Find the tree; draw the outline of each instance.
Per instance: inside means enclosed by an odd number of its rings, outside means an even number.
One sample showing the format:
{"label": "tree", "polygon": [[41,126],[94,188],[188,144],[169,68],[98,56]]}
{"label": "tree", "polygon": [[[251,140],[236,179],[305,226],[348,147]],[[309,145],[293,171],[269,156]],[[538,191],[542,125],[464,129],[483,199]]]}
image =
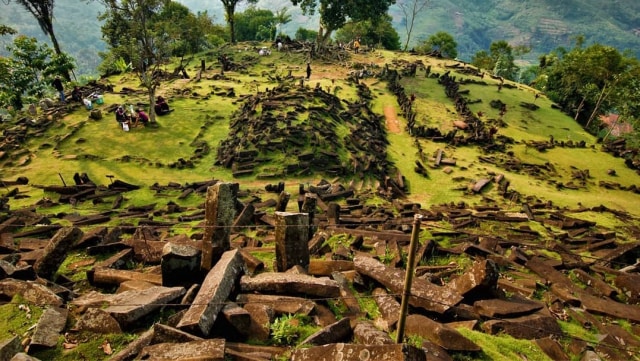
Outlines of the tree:
{"label": "tree", "polygon": [[493,69],[494,66],[492,58],[486,50],[482,50],[477,52],[476,53],[472,58],[470,63],[480,69],[484,69],[486,70]]}
{"label": "tree", "polygon": [[[62,52],[54,32],[53,23],[54,0],[16,0],[16,2],[22,6],[35,17],[42,31],[49,36],[56,54],[60,55]],[[69,73],[62,74],[69,80],[70,78]]]}
{"label": "tree", "polygon": [[[221,0],[225,11],[225,18],[229,27],[230,39],[230,43],[236,43],[235,32],[235,11],[237,4],[242,2],[243,0],[225,0]],[[244,0],[245,1],[250,4],[256,4],[258,0]]]}
{"label": "tree", "polygon": [[[120,33],[117,43],[121,49],[130,49],[129,59],[144,88],[148,90],[150,109],[154,109],[155,103],[155,91],[159,84],[158,76],[162,65],[168,58],[170,54],[170,40],[168,34],[160,29],[154,28],[154,21],[170,2],[163,0],[104,0],[107,10],[104,16],[108,23],[117,23],[121,25],[121,29],[109,33],[110,37],[116,33]],[[150,122],[155,123],[155,112],[150,111]]]}
{"label": "tree", "polygon": [[472,58],[472,65],[491,71],[494,75],[503,77],[510,80],[514,80],[518,74],[519,69],[514,62],[513,48],[505,40],[501,40],[490,43],[490,48],[488,53],[484,50],[476,53]]}
{"label": "tree", "polygon": [[318,7],[320,15],[320,28],[318,34],[318,45],[323,45],[330,37],[333,32],[343,27],[349,21],[356,23],[362,21],[370,20],[375,23],[384,14],[386,14],[390,5],[395,4],[395,0],[290,0],[295,7],[299,5],[305,15],[313,15]]}
{"label": "tree", "polygon": [[434,51],[438,51],[443,57],[448,58],[457,58],[457,43],[453,37],[453,36],[446,32],[441,31],[432,35],[426,40],[421,43],[418,47],[418,52],[423,53],[428,53]]}
{"label": "tree", "polygon": [[275,13],[276,27],[276,32],[275,36],[278,37],[280,32],[280,29],[281,25],[284,25],[288,23],[292,20],[292,18],[290,14],[288,14],[288,10],[285,6]]}
{"label": "tree", "polygon": [[214,26],[212,19],[208,16],[206,12],[195,15],[185,6],[179,3],[173,1],[169,1],[156,16],[152,17],[151,26],[157,33],[166,33],[170,41],[169,47],[173,56],[183,56],[188,53],[194,53],[198,52],[204,48],[206,44],[206,34],[212,30]]}
{"label": "tree", "polygon": [[349,22],[336,32],[335,40],[342,43],[347,43],[355,38],[360,38],[362,44],[378,44],[388,50],[400,50],[400,38],[397,32],[392,25],[392,18],[387,13],[380,20],[374,23],[370,20],[355,23]]}
{"label": "tree", "polygon": [[515,80],[518,70],[518,68],[514,62],[513,48],[505,40],[499,40],[501,41],[492,42],[490,46],[490,56],[494,65],[493,72],[494,75],[503,77],[510,80]]}
{"label": "tree", "polygon": [[58,74],[63,70],[73,68],[73,60],[64,53],[57,55],[45,44],[38,43],[36,39],[24,36],[18,36],[14,40],[12,45],[6,48],[12,54],[8,57],[0,57],[0,106],[9,104],[20,110],[25,100],[35,101],[45,95],[50,87],[50,82],[54,74]]}
{"label": "tree", "polygon": [[235,33],[237,42],[238,41],[270,40],[272,35],[276,30],[276,18],[271,10],[259,9],[253,6],[251,6],[243,12],[235,14]]}
{"label": "tree", "polygon": [[318,34],[316,31],[311,30],[300,27],[296,31],[295,35],[295,39],[301,41],[311,41],[317,38]]}
{"label": "tree", "polygon": [[404,51],[407,51],[410,41],[415,22],[415,18],[426,8],[430,1],[428,0],[400,0],[398,4],[404,15],[405,30],[407,35],[406,41],[404,47]]}

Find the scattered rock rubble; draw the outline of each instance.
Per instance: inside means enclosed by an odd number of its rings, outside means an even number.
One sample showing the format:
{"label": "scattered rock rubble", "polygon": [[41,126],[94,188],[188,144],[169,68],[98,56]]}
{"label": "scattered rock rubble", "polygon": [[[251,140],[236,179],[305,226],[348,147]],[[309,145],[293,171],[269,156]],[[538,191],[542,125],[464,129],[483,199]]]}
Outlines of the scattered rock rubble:
{"label": "scattered rock rubble", "polygon": [[[238,184],[210,181],[184,185],[170,185],[174,189],[191,189],[205,198],[204,212],[154,204],[114,211],[97,216],[43,215],[32,210],[4,211],[1,216],[0,294],[7,300],[19,294],[27,302],[46,308],[23,349],[15,340],[4,340],[0,352],[9,355],[55,347],[58,337],[84,331],[96,333],[142,332],[137,339],[113,356],[113,360],[145,359],[268,360],[285,355],[293,360],[326,359],[358,360],[365,353],[373,360],[426,360],[436,353],[443,361],[456,352],[477,353],[483,350],[456,330],[461,327],[533,340],[554,360],[593,352],[605,359],[626,359],[640,348],[638,337],[612,320],[627,319],[635,329],[640,321],[638,260],[640,251],[637,240],[621,239],[618,234],[545,203],[523,204],[521,212],[508,212],[496,206],[439,205],[425,210],[418,204],[396,200],[389,206],[367,206],[367,193],[359,194],[339,184],[324,182],[300,188],[299,212],[266,211],[287,208],[288,194],[283,183],[273,187],[278,193],[268,200],[240,189]],[[420,336],[423,345],[396,344],[389,335],[397,326],[412,220],[415,215],[422,215],[423,243],[416,256],[419,263],[411,292],[406,334]],[[248,340],[271,340],[270,325],[277,317],[288,314],[308,316],[319,330],[301,342],[313,346],[294,350],[281,346],[252,346]],[[79,174],[79,185],[47,188],[59,192],[62,200],[90,201],[87,195],[119,189],[105,197],[116,198],[133,186],[116,181],[104,189]],[[92,291],[80,292],[80,285],[55,272],[71,249],[85,249],[90,258],[84,264]],[[557,321],[573,320],[598,329],[603,338],[597,343],[571,338],[562,347],[557,340],[566,338]],[[204,227],[190,237],[168,233],[177,218],[201,220]],[[429,260],[465,256],[472,264],[433,265]],[[142,331],[147,319],[157,317],[161,310],[174,312],[173,316]],[[380,313],[372,314],[353,299],[372,298]],[[258,251],[274,254],[275,265],[265,265],[251,253]],[[247,226],[262,229],[260,238],[248,237],[243,231]],[[605,212],[628,221],[630,216],[601,207],[590,211]],[[342,304],[345,311],[339,315],[329,311],[330,303]],[[432,240],[447,236],[450,248],[438,245]],[[316,202],[311,212],[301,212],[309,198]],[[499,233],[482,231],[489,225],[504,230]],[[74,226],[61,226],[62,217],[73,220]],[[339,245],[329,246],[331,237],[342,237]],[[97,253],[112,255],[101,262],[94,257]],[[122,226],[105,226],[116,218],[121,220]],[[276,246],[266,246],[260,240],[270,239]],[[138,219],[138,226],[126,224]],[[587,250],[593,257],[581,257]],[[167,187],[153,185],[160,191]]]}

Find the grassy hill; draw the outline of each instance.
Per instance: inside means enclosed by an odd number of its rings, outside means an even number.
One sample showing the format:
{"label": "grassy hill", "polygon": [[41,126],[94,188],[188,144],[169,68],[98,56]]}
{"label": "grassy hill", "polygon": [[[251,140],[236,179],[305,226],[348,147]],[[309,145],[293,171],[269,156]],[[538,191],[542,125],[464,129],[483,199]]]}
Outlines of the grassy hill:
{"label": "grassy hill", "polygon": [[[171,222],[171,236],[199,233],[198,222],[179,219],[202,208],[203,196],[195,193],[180,198],[180,186],[214,179],[239,183],[242,192],[262,200],[273,198],[264,187],[282,181],[291,194],[301,183],[308,187],[323,180],[349,188],[370,207],[418,203],[425,212],[451,206],[478,210],[495,208],[521,215],[524,204],[545,207],[545,213],[567,212],[584,221],[594,222],[593,231],[614,233],[622,244],[637,242],[640,194],[634,191],[640,176],[626,167],[622,160],[602,151],[594,138],[581,129],[571,118],[552,108],[551,102],[528,87],[474,75],[474,70],[456,62],[382,51],[348,56],[343,62],[313,59],[311,80],[303,81],[306,53],[290,52],[261,57],[251,50],[252,44],[241,44],[198,55],[186,67],[191,79],[168,78],[159,91],[176,111],[158,118],[158,125],[122,131],[109,111],[117,104],[146,104],[146,96],[133,73],[101,80],[114,89],[104,93],[105,104],[96,106],[103,114],[102,120],[89,119],[89,112],[79,105],[67,105],[63,116],[41,117],[35,122],[27,114],[1,125],[8,135],[27,129],[31,135],[15,148],[5,150],[1,158],[3,181],[27,176],[30,184],[7,186],[7,202],[11,210],[34,209],[63,225],[73,224],[73,217],[101,214],[125,214],[130,207],[160,204],[159,209],[176,203],[181,211],[151,214],[145,219],[113,218],[104,225],[112,227],[147,221]],[[141,187],[126,193],[121,208],[114,210],[111,195],[97,202],[56,203],[57,195],[42,186],[72,184],[73,173],[84,173],[98,185],[108,185],[115,179]],[[476,330],[463,333],[483,348],[480,359],[507,360],[519,357],[542,360],[549,359],[531,342],[516,343],[507,337],[487,334]],[[443,84],[445,73],[455,78],[474,118],[493,134],[486,142],[475,141],[473,131],[459,129],[468,116],[460,113],[459,102],[447,96]],[[218,149],[236,135],[241,141],[234,151],[257,150],[253,171],[234,178],[235,169],[224,165]],[[389,88],[389,72],[400,73],[398,83],[406,96],[416,94],[411,106],[415,114],[415,125],[455,135],[446,142],[439,136],[418,137],[411,133],[399,95]],[[520,232],[539,232],[541,244],[526,251],[559,259],[561,254],[546,248],[562,230],[557,223],[530,220]],[[424,239],[433,239],[441,249],[455,248],[456,240],[446,234],[460,232],[443,220],[425,222]],[[514,228],[488,219],[474,231],[466,230],[462,233],[487,238],[511,234]],[[59,272],[77,281],[77,289],[88,289],[84,269],[67,266],[88,256],[79,251],[70,256]],[[587,330],[569,319],[559,322],[567,339],[596,339],[595,330]],[[472,264],[470,255],[449,253],[431,259],[429,266]],[[238,68],[222,74],[216,60],[221,51],[231,57]],[[389,197],[388,179],[402,180],[404,196]],[[269,266],[273,261],[273,252],[255,252]],[[198,82],[195,78],[203,59],[208,67]],[[597,250],[580,254],[586,260],[602,256]],[[538,299],[543,301],[552,293],[543,285]],[[318,163],[320,154],[333,156],[332,163]],[[472,187],[485,178],[489,184],[475,192]],[[260,239],[260,231],[248,230],[244,236]],[[308,153],[318,167],[303,166]],[[449,166],[437,165],[439,150]],[[337,247],[344,238],[332,238],[329,243]],[[298,207],[292,201],[286,210],[296,212]],[[412,64],[418,64],[415,76],[409,74]],[[491,105],[498,101],[505,105],[502,110]],[[425,66],[430,66],[432,76],[426,77]],[[105,338],[91,338],[98,346]],[[269,128],[260,128],[261,122],[269,122]],[[425,168],[416,173],[418,162]],[[563,346],[571,351],[568,340]],[[457,354],[459,360],[468,356]]]}

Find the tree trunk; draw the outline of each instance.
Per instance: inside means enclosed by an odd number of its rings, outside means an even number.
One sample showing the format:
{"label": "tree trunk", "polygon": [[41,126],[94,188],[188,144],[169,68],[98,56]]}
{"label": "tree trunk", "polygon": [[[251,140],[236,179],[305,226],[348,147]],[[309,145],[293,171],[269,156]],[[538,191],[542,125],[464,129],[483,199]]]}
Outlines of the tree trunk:
{"label": "tree trunk", "polygon": [[[45,24],[46,29],[52,43],[54,50],[54,51],[57,55],[61,55],[63,53],[62,52],[57,39],[54,32],[52,23],[48,20]],[[71,81],[71,77],[69,73],[70,72],[65,72],[61,75],[65,78],[66,81]]]}
{"label": "tree trunk", "polygon": [[150,106],[149,111],[149,119],[150,123],[156,123],[155,104],[155,90],[156,90],[155,86],[153,86],[148,88],[148,92],[150,101],[149,102]]}
{"label": "tree trunk", "polygon": [[225,5],[225,12],[227,20],[229,26],[230,36],[230,41],[232,44],[236,44],[235,33],[235,23],[234,19],[235,5]]}
{"label": "tree trunk", "polygon": [[591,122],[595,116],[600,107],[600,104],[605,97],[604,95],[607,87],[606,83],[603,87],[602,91],[597,101],[594,109],[588,120],[588,121],[585,126],[585,129],[589,129],[588,128]]}
{"label": "tree trunk", "polygon": [[585,99],[585,97],[583,97],[577,109],[575,114],[574,121],[577,121],[581,110],[584,105]]}

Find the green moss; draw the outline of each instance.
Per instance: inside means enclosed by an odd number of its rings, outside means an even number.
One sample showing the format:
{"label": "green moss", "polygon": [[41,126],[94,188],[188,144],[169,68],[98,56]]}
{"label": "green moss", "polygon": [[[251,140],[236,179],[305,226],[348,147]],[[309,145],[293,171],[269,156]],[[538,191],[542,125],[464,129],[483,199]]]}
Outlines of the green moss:
{"label": "green moss", "polygon": [[[507,361],[525,359],[532,361],[552,361],[533,341],[516,339],[507,335],[489,335],[484,333],[463,328],[456,329],[465,337],[472,341],[481,347],[487,360],[500,361]],[[473,359],[483,359],[484,356],[478,356],[481,357]]]}
{"label": "green moss", "polygon": [[0,306],[0,340],[5,340],[17,335],[18,336],[22,337],[28,329],[37,323],[43,311],[43,308],[29,304],[21,297],[18,295],[12,299],[10,303]]}
{"label": "green moss", "polygon": [[568,321],[557,320],[558,323],[563,333],[569,337],[576,338],[587,341],[588,342],[597,344],[598,342],[597,335],[595,331],[590,331],[586,329],[579,323],[575,321],[567,322]]}
{"label": "green moss", "polygon": [[[66,361],[89,360],[95,361],[106,360],[123,348],[129,343],[137,338],[137,335],[125,333],[100,335],[88,334],[82,334],[77,337],[78,342],[76,347],[68,350],[64,349],[63,344],[65,341],[63,336],[60,337],[57,348],[35,352],[33,356],[43,360],[55,360]],[[104,350],[101,346],[108,343],[112,350],[112,354],[106,354]]]}

